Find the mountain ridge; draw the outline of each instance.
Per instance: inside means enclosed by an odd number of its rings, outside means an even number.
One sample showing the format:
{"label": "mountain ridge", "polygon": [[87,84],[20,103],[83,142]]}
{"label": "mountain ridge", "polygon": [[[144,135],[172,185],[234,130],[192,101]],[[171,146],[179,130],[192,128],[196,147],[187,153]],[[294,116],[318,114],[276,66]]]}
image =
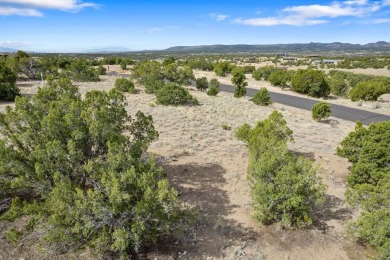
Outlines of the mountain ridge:
{"label": "mountain ridge", "polygon": [[227,45],[221,44],[209,45],[187,46],[177,46],[168,48],[162,51],[173,52],[246,52],[314,52],[351,51],[355,52],[360,51],[368,52],[366,51],[390,51],[390,43],[385,41],[378,41],[378,42],[363,44],[341,43],[342,42],[322,43],[315,42],[305,43],[276,44],[239,44]]}

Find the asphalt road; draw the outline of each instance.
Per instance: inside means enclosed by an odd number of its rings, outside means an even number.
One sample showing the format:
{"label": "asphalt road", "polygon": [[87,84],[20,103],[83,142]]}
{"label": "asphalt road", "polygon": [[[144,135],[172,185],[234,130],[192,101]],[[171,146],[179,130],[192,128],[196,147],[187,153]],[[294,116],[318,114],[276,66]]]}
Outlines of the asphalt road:
{"label": "asphalt road", "polygon": [[[355,122],[360,120],[363,124],[368,125],[372,123],[390,120],[390,116],[385,115],[372,112],[364,110],[356,109],[335,104],[331,104],[332,116],[343,119]],[[313,105],[320,101],[308,98],[304,98],[280,93],[270,92],[271,101],[289,106],[290,106],[307,110],[311,110]],[[220,90],[226,92],[233,93],[235,88],[231,85],[220,84]],[[247,96],[252,97],[255,95],[258,90],[257,89],[247,88]]]}
{"label": "asphalt road", "polygon": [[[385,115],[372,112],[364,110],[356,109],[335,104],[331,104],[332,116],[342,119],[348,120],[353,122],[360,121],[365,125],[370,125],[368,124],[373,123],[390,120],[390,116]],[[270,96],[272,101],[278,103],[310,111],[313,105],[320,101],[308,98],[304,98],[280,93],[270,92]],[[225,92],[232,93],[234,92],[234,88],[232,85],[220,84],[220,90]],[[252,97],[255,95],[258,90],[249,87],[247,90],[247,96]],[[129,74],[119,74],[115,72],[111,72],[106,75],[113,76],[129,77]]]}

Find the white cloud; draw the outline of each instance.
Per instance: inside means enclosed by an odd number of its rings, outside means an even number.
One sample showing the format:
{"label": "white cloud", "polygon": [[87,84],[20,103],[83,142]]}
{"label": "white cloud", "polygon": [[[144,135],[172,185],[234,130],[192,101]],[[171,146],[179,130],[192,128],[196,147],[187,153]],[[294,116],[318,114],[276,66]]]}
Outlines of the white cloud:
{"label": "white cloud", "polygon": [[[298,6],[288,7],[282,10],[283,12],[292,13],[305,17],[327,17],[334,18],[344,16],[358,16],[367,15],[380,9],[380,7],[377,3],[371,4],[365,4],[361,1],[345,1],[348,3],[342,2],[344,3],[335,2],[330,5],[314,5]],[[350,2],[360,2],[359,6],[353,6]]]}
{"label": "white cloud", "polygon": [[29,44],[25,42],[9,41],[0,41],[0,47],[17,47],[28,46]]}
{"label": "white cloud", "polygon": [[383,6],[390,6],[390,0],[383,0],[382,3]]}
{"label": "white cloud", "polygon": [[209,16],[219,22],[226,20],[229,16],[227,15],[215,13],[211,13],[210,15],[209,13]]}
{"label": "white cloud", "polygon": [[302,17],[292,16],[288,16],[286,17],[270,17],[262,18],[244,19],[240,18],[235,20],[234,23],[242,24],[246,25],[255,26],[266,26],[287,25],[294,26],[313,25],[324,24],[329,22],[325,20],[315,19],[303,19]]}
{"label": "white cloud", "polygon": [[98,6],[97,4],[90,2],[85,2],[78,0],[0,0],[0,16],[18,15],[21,16],[29,16],[42,17],[43,15],[40,9],[49,9],[65,11],[70,12],[77,12],[84,8],[90,7],[97,8]]}
{"label": "white cloud", "polygon": [[0,3],[16,5],[18,5],[31,8],[42,9],[54,9],[66,11],[77,11],[83,9],[81,8],[90,7],[96,7],[98,6],[94,3],[88,3],[90,2],[85,3],[79,0],[0,0]]}
{"label": "white cloud", "polygon": [[[349,1],[338,2],[334,2],[329,5],[310,5],[292,6],[282,9],[279,16],[244,19],[240,18],[235,20],[234,23],[255,26],[264,26],[287,25],[295,26],[314,25],[328,23],[330,18],[345,17],[359,17],[368,16],[376,12],[381,9],[381,4],[378,2],[370,2],[367,0],[347,0]],[[390,0],[383,0],[383,6],[387,1],[390,6]]]}
{"label": "white cloud", "polygon": [[22,16],[41,17],[43,16],[43,14],[37,10],[28,8],[24,8],[6,7],[0,6],[0,16],[10,16],[15,15]]}
{"label": "white cloud", "polygon": [[350,0],[348,1],[344,1],[343,4],[350,5],[366,5],[368,2],[368,0]]}

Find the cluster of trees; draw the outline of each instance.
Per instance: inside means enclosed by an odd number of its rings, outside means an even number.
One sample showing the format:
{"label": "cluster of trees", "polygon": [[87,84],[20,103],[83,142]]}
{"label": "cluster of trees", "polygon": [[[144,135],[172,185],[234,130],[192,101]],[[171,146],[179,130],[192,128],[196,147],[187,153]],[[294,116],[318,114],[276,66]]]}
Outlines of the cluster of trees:
{"label": "cluster of trees", "polygon": [[212,96],[216,96],[219,92],[220,88],[220,84],[218,80],[214,78],[210,80],[210,82],[207,81],[209,80],[205,77],[201,77],[201,78],[196,79],[196,88],[200,90],[201,91],[205,91],[206,89],[210,89],[207,91],[207,95]]}
{"label": "cluster of trees", "polygon": [[294,75],[295,75],[295,71],[291,70],[287,70],[282,68],[280,68],[273,66],[265,66],[253,71],[252,76],[255,80],[268,80],[272,85],[284,88],[289,86]]}
{"label": "cluster of trees", "polygon": [[98,75],[105,75],[106,69],[100,64],[95,65],[99,65],[97,69],[93,68],[95,61],[78,58],[52,57],[34,57],[27,53],[22,51],[18,51],[15,56],[6,57],[5,64],[11,71],[19,77],[20,76],[26,77],[30,79],[46,79],[49,77],[59,78],[64,76],[76,81],[84,82],[89,81],[95,82],[100,80]]}
{"label": "cluster of trees", "polygon": [[49,251],[57,253],[83,249],[87,247],[102,254],[114,254],[124,259],[129,255],[156,241],[162,236],[176,231],[192,214],[179,205],[177,190],[170,187],[163,171],[155,165],[152,158],[146,161],[144,155],[150,143],[158,138],[158,132],[154,129],[152,117],[138,111],[133,119],[126,112],[123,94],[114,89],[110,92],[94,91],[88,92],[83,99],[78,91],[69,79],[49,80],[49,85],[38,90],[37,94],[31,99],[25,97],[17,98],[14,109],[8,107],[5,113],[0,113],[0,132],[2,136],[0,143],[0,220],[13,221],[24,217],[25,225],[17,229],[10,229],[6,237],[13,240],[35,232],[42,240],[42,246],[48,247]]}
{"label": "cluster of trees", "polygon": [[236,66],[236,65],[230,63],[230,62],[225,61],[223,62],[218,62],[215,64],[214,65],[213,70],[217,76],[224,77],[231,73],[232,71]]}
{"label": "cluster of trees", "polygon": [[363,69],[372,68],[377,69],[381,68],[385,68],[386,66],[390,66],[390,58],[367,57],[350,57],[346,58],[335,67],[349,69],[359,68]]}
{"label": "cluster of trees", "polygon": [[372,124],[366,129],[360,121],[355,125],[355,131],[351,132],[341,143],[337,150],[337,154],[342,157],[347,158],[352,164],[352,168],[351,173],[348,177],[348,189],[346,193],[346,200],[353,206],[361,209],[361,214],[359,218],[348,226],[348,231],[357,239],[365,241],[378,250],[381,259],[390,259],[390,121]]}
{"label": "cluster of trees", "polygon": [[186,104],[196,105],[200,103],[182,86],[190,85],[191,81],[195,79],[191,67],[187,66],[179,66],[173,58],[166,58],[162,64],[155,61],[147,61],[139,63],[133,68],[132,77],[134,79],[141,85],[145,86],[145,92],[151,94],[156,94],[157,102],[163,105],[174,105],[174,106]]}
{"label": "cluster of trees", "polygon": [[300,156],[298,157],[288,150],[286,142],[293,141],[292,131],[287,127],[286,122],[279,112],[275,111],[266,119],[259,122],[253,128],[246,124],[236,130],[236,134],[237,138],[247,143],[249,147],[250,154],[248,172],[248,177],[251,187],[251,192],[254,208],[255,218],[265,224],[277,222],[284,228],[297,228],[306,226],[312,223],[311,213],[315,205],[324,201],[324,193],[326,188],[321,182],[317,174],[319,170],[318,166],[313,165],[312,161]]}
{"label": "cluster of trees", "polygon": [[17,95],[18,97],[19,95],[19,90],[16,84],[17,77],[15,73],[13,73],[11,69],[5,65],[5,63],[0,61],[0,100],[13,101]]}
{"label": "cluster of trees", "polygon": [[356,74],[342,71],[333,70],[328,73],[327,81],[330,87],[331,93],[337,96],[345,97],[349,97],[353,101],[361,100],[368,101],[374,101],[378,99],[382,94],[390,93],[390,78],[388,77],[376,76],[360,74]]}

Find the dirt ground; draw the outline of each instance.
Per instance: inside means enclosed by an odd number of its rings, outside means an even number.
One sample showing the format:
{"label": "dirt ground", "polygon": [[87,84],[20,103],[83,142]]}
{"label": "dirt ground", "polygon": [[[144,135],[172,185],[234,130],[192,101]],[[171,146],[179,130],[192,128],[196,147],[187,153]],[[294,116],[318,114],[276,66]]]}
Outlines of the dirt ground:
{"label": "dirt ground", "polygon": [[[201,105],[194,107],[167,107],[154,104],[155,96],[144,93],[139,87],[139,93],[134,95],[127,94],[128,111],[132,116],[139,110],[153,116],[155,126],[160,135],[159,140],[150,145],[149,152],[156,154],[158,163],[166,172],[173,186],[179,190],[181,201],[197,209],[198,215],[196,223],[179,236],[149,249],[142,257],[146,259],[305,259],[366,259],[366,254],[373,254],[371,249],[357,243],[347,236],[344,229],[346,223],[357,216],[357,212],[346,205],[344,201],[344,194],[350,165],[346,160],[336,156],[335,151],[338,144],[354,127],[353,122],[332,118],[333,124],[312,121],[310,112],[274,103],[269,107],[256,106],[246,98],[236,99],[231,94],[221,93],[216,97],[210,97],[203,93],[191,88],[191,93],[198,99]],[[253,125],[258,121],[264,119],[275,109],[282,113],[294,133],[295,143],[290,144],[289,148],[299,154],[311,158],[322,166],[321,175],[324,183],[328,186],[325,204],[317,208],[313,215],[315,221],[312,229],[297,231],[283,231],[276,225],[265,226],[253,220],[249,187],[246,178],[248,159],[248,147],[234,137],[234,130],[245,122]],[[43,259],[32,243],[20,243],[16,246],[9,245],[4,238],[5,224],[0,227],[0,255],[0,259]],[[82,93],[92,89],[107,90],[114,86],[115,77],[103,76],[100,83],[77,83]],[[96,259],[87,251],[80,254],[61,256],[53,259],[66,259],[72,257],[76,259]],[[33,82],[20,86],[23,94],[30,95],[35,93],[38,85]],[[227,124],[232,130],[224,130],[221,126]],[[11,103],[0,103],[1,110]]]}

